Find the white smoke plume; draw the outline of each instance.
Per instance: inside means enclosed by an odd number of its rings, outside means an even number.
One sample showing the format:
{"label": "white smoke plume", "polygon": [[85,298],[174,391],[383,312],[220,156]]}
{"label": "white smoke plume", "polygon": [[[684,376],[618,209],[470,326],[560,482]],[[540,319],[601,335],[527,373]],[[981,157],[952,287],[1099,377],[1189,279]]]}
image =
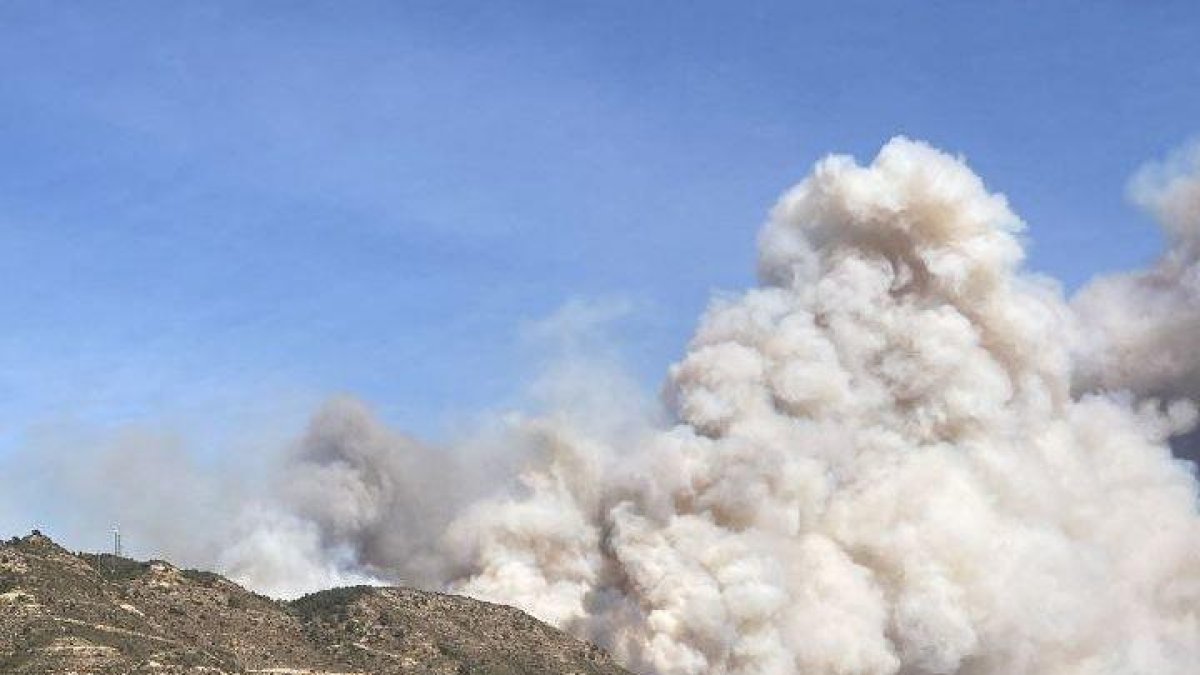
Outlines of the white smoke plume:
{"label": "white smoke plume", "polygon": [[761,288],[712,307],[683,360],[670,372],[670,398],[679,423],[650,433],[635,447],[616,447],[553,423],[540,429],[548,457],[524,475],[525,493],[479,505],[452,524],[449,537],[459,573],[454,590],[521,606],[605,644],[638,670],[657,673],[980,674],[1193,672],[1200,659],[1200,532],[1194,480],[1187,467],[1173,460],[1165,441],[1189,416],[1173,408],[1170,416],[1122,397],[1071,394],[1073,316],[1054,286],[1020,274],[1019,219],[962,162],[921,144],[897,138],[866,168],[843,156],[826,159],[777,205],[761,238]]}
{"label": "white smoke plume", "polygon": [[512,422],[476,443],[435,448],[388,431],[358,403],[337,400],[318,415],[276,479],[245,507],[219,563],[260,589],[292,593],[330,582],[367,581],[415,583],[511,604],[607,647],[635,671],[648,674],[965,675],[1192,675],[1200,662],[1200,523],[1193,466],[1173,457],[1169,442],[1195,426],[1200,360],[1194,357],[1200,242],[1200,150],[1146,170],[1134,181],[1133,195],[1164,222],[1171,249],[1152,270],[1097,280],[1069,304],[1054,283],[1022,272],[1021,221],[962,161],[918,142],[897,138],[866,167],[843,155],[826,158],[776,205],[760,237],[760,287],[713,303],[666,385],[667,422],[648,412],[615,380],[575,367],[573,387],[545,387],[570,405]]}
{"label": "white smoke plume", "polygon": [[1200,659],[1200,527],[1195,480],[1188,465],[1173,458],[1167,440],[1194,425],[1197,363],[1189,350],[1196,320],[1196,180],[1173,168],[1148,170],[1134,193],[1164,218],[1173,249],[1154,271],[1097,281],[1069,308],[1055,284],[1021,273],[1020,219],[960,161],[917,142],[896,138],[866,167],[838,155],[824,160],[777,204],[760,238],[760,288],[713,304],[684,357],[671,371],[666,393],[674,422],[626,426],[619,435],[588,425],[581,409],[516,423],[507,440],[522,460],[514,486],[482,499],[438,500],[436,479],[462,467],[418,468],[441,459],[414,443],[398,441],[357,413],[320,417],[291,483],[308,496],[285,504],[343,564],[388,580],[408,576],[481,598],[513,604],[604,645],[639,672],[849,675],[1193,674]]}

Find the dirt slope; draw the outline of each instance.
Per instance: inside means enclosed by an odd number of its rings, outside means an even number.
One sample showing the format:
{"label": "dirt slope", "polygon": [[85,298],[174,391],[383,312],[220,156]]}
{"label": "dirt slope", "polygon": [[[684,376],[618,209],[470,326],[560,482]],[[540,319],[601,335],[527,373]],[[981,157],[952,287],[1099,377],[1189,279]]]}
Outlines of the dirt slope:
{"label": "dirt slope", "polygon": [[0,543],[0,673],[9,674],[225,673],[352,673],[382,675],[396,673],[629,675],[597,648],[554,629],[513,608],[460,597],[407,589],[361,587],[334,589],[285,603],[254,594],[215,574],[179,569],[163,561],[139,562],[113,556],[71,553],[37,533]]}

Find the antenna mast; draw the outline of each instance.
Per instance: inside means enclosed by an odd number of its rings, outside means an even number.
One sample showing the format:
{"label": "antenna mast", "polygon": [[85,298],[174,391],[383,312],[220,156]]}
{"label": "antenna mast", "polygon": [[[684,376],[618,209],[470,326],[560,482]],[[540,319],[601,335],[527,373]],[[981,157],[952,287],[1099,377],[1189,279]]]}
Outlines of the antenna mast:
{"label": "antenna mast", "polygon": [[122,553],[121,536],[118,526],[113,528],[113,555],[116,557],[121,557]]}

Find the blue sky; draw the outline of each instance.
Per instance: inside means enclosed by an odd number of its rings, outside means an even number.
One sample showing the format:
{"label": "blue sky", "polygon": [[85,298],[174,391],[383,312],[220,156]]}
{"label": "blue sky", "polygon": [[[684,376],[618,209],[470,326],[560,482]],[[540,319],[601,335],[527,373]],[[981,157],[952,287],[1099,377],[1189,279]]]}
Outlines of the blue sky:
{"label": "blue sky", "polygon": [[1200,6],[1193,2],[924,3],[484,2],[9,2],[0,3],[0,306],[0,453],[60,425],[106,430],[131,425],[171,429],[216,453],[245,430],[292,435],[316,401],[350,391],[372,402],[392,423],[428,437],[444,436],[457,420],[515,401],[545,348],[528,339],[528,326],[572,302],[633,308],[608,330],[639,378],[652,387],[676,355],[711,293],[753,283],[754,234],[773,199],[827,151],[850,152],[865,160],[888,138],[900,132],[964,154],[994,189],[1005,192],[1030,226],[1030,266],[1075,287],[1093,274],[1145,264],[1159,248],[1157,233],[1124,199],[1125,180],[1137,166],[1200,133]]}

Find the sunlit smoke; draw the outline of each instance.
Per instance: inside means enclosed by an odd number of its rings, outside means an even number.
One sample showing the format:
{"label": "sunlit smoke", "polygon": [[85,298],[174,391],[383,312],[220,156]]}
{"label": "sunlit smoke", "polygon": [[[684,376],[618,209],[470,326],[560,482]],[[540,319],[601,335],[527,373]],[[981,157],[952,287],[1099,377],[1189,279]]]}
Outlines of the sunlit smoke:
{"label": "sunlit smoke", "polygon": [[338,399],[322,410],[258,495],[245,495],[215,561],[239,579],[272,593],[291,594],[338,582],[411,583],[508,603],[602,645],[637,672],[661,674],[966,675],[1186,675],[1200,663],[1200,526],[1193,469],[1170,452],[1196,425],[1200,364],[1193,350],[1200,317],[1200,149],[1140,171],[1130,193],[1164,225],[1169,249],[1152,269],[1096,279],[1069,302],[1055,283],[1022,271],[1021,219],[960,160],[920,143],[897,137],[867,166],[841,155],[825,158],[774,207],[759,239],[759,288],[711,304],[684,355],[669,371],[661,414],[622,377],[573,357],[540,390],[545,410],[513,417],[470,442],[435,447],[390,431],[354,400]]}
{"label": "sunlit smoke", "polygon": [[[671,369],[667,397],[673,423],[626,425],[620,437],[595,428],[580,407],[514,423],[506,442],[525,460],[512,488],[501,478],[495,495],[437,513],[410,535],[398,524],[426,511],[412,506],[445,469],[416,478],[397,467],[430,461],[417,444],[342,442],[324,443],[322,456],[298,459],[341,499],[304,501],[291,508],[363,569],[382,576],[411,574],[412,559],[429,560],[423,577],[457,592],[516,605],[607,646],[634,669],[651,673],[994,674],[1191,672],[1200,660],[1200,531],[1193,474],[1171,456],[1167,440],[1194,425],[1195,361],[1188,348],[1195,314],[1195,179],[1175,168],[1142,175],[1134,194],[1165,220],[1173,247],[1156,270],[1096,281],[1070,309],[1055,284],[1021,273],[1020,219],[961,162],[920,143],[896,138],[867,167],[841,156],[826,158],[776,205],[759,241],[761,287],[711,306],[682,360]],[[395,543],[380,546],[375,530],[354,534],[362,521],[395,529]]]}
{"label": "sunlit smoke", "polygon": [[1194,420],[1186,410],[1144,404],[1132,395],[1071,395],[1071,350],[1077,323],[1055,286],[1020,274],[1019,219],[961,162],[921,144],[897,138],[865,168],[844,157],[827,158],[776,206],[760,240],[762,287],[709,309],[684,359],[671,370],[670,399],[679,423],[647,435],[635,448],[617,447],[561,424],[540,428],[547,457],[526,471],[523,493],[477,505],[453,524],[447,541],[458,556],[454,590],[518,605],[605,644],[638,670],[661,673],[1188,673],[1200,659],[1196,619],[1200,571],[1194,480],[1187,468],[1172,459],[1165,440]]}

